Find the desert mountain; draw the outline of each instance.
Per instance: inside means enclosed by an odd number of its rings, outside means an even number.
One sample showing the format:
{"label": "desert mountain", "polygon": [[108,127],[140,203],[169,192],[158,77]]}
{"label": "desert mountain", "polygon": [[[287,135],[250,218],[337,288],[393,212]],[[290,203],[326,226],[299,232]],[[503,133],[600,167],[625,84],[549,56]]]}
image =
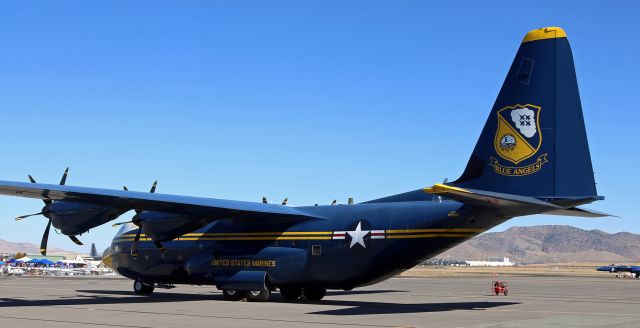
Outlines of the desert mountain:
{"label": "desert mountain", "polygon": [[621,232],[612,234],[597,230],[583,230],[572,226],[556,225],[540,225],[542,226],[513,227],[503,232],[486,233],[457,246],[436,257],[443,258],[469,260],[485,260],[492,257],[508,257],[517,262],[528,263],[579,262],[640,262],[640,235],[627,232]]}
{"label": "desert mountain", "polygon": [[[14,254],[18,252],[21,252],[29,254],[40,254],[40,249],[39,245],[23,242],[12,242],[0,239],[0,253],[5,253]],[[48,246],[47,254],[64,253],[68,254],[70,253],[75,253],[70,251],[49,247]]]}

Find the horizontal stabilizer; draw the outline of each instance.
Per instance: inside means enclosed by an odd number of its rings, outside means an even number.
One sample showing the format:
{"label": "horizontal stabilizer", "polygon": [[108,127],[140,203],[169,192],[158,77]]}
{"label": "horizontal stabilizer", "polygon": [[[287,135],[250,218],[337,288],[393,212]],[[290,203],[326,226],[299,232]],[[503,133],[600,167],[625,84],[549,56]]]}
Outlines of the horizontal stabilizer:
{"label": "horizontal stabilizer", "polygon": [[592,218],[611,217],[619,217],[617,216],[606,213],[575,207],[571,207],[573,208],[554,210],[544,214],[555,215],[569,216],[578,217]]}
{"label": "horizontal stabilizer", "polygon": [[443,184],[436,184],[431,187],[423,189],[427,193],[439,195],[467,204],[498,209],[517,208],[522,208],[524,207],[534,209],[538,212],[543,212],[564,209],[561,207],[532,197],[509,194],[455,187]]}

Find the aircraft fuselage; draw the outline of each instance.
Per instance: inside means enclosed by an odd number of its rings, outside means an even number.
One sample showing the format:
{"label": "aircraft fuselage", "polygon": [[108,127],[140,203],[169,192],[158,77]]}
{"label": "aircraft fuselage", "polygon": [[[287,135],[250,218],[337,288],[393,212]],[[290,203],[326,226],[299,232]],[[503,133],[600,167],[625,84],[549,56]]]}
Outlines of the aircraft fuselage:
{"label": "aircraft fuselage", "polygon": [[167,284],[216,284],[216,277],[240,271],[265,271],[274,286],[318,286],[335,289],[348,289],[377,282],[411,267],[508,219],[498,217],[490,211],[482,210],[453,201],[435,202],[406,202],[304,207],[305,211],[320,215],[327,219],[292,222],[285,220],[275,228],[273,221],[266,224],[219,220],[203,228],[163,244],[167,248],[163,253],[142,235],[137,256],[131,255],[131,246],[137,227],[132,225],[124,226],[114,239],[111,247],[112,265],[119,273],[133,279],[139,278]]}

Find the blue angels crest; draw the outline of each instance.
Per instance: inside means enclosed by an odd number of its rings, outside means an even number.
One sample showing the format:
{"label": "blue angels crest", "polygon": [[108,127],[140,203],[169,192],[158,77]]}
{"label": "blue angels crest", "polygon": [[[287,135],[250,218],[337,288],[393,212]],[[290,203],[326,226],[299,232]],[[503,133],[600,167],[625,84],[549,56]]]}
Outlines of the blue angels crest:
{"label": "blue angels crest", "polygon": [[542,137],[539,123],[541,107],[528,104],[526,105],[516,105],[506,107],[497,111],[498,129],[497,127],[494,143],[496,153],[503,158],[517,164],[537,153],[542,143]]}
{"label": "blue angels crest", "polygon": [[[494,148],[498,156],[517,165],[537,154],[540,149],[542,142],[542,131],[540,127],[540,123],[541,107],[529,104],[524,105],[516,104],[518,105],[504,107],[496,112],[497,126],[494,142]],[[520,176],[532,174],[540,170],[547,161],[547,154],[545,153],[537,157],[533,163],[523,166],[507,166],[503,165],[494,157],[490,157],[490,164],[498,174],[509,176]]]}

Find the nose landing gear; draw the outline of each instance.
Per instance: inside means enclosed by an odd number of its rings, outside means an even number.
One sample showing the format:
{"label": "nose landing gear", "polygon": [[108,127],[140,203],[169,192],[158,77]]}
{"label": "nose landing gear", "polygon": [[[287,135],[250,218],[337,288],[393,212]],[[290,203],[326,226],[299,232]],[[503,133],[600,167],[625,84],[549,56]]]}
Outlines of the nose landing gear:
{"label": "nose landing gear", "polygon": [[153,293],[154,289],[154,283],[146,281],[140,278],[137,278],[134,282],[133,286],[134,292],[135,294],[140,295],[149,295]]}

